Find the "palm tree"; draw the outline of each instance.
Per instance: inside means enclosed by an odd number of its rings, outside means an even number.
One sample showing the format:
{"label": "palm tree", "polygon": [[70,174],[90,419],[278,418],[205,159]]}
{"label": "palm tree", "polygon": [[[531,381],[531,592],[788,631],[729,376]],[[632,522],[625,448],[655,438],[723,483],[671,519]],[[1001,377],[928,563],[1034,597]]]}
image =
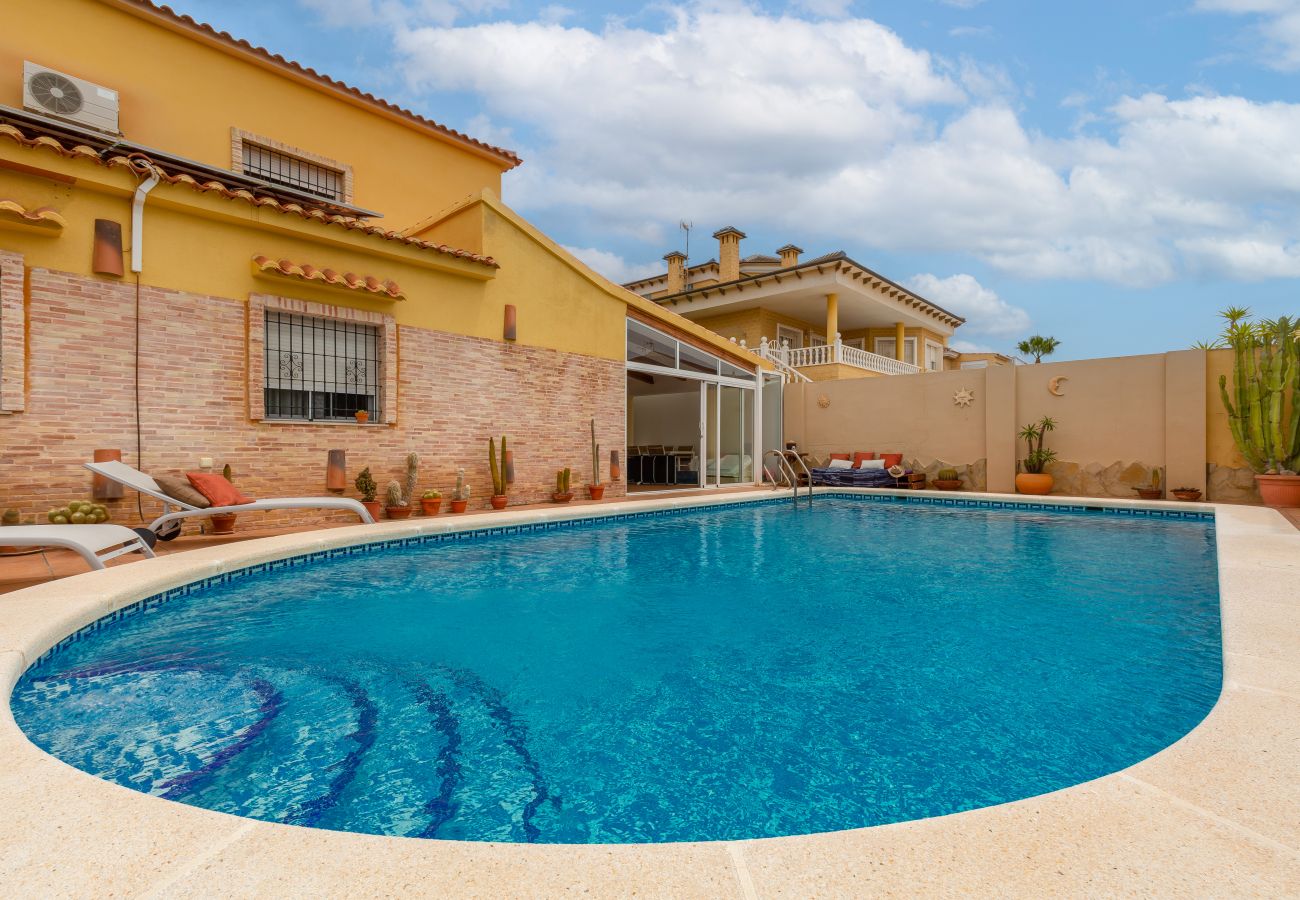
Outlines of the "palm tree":
{"label": "palm tree", "polygon": [[1026,356],[1033,356],[1036,364],[1041,362],[1042,358],[1052,354],[1061,342],[1053,337],[1046,337],[1039,335],[1035,335],[1018,343],[1017,348],[1020,353]]}

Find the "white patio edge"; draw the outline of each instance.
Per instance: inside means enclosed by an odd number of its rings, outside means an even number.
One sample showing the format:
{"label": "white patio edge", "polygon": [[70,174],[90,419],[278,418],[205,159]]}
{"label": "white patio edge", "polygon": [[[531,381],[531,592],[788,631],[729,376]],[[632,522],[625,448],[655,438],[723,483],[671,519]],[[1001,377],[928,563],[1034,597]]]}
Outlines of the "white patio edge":
{"label": "white patio edge", "polygon": [[[1215,708],[1193,731],[1167,749],[1123,771],[1050,794],[949,816],[826,834],[742,841],[644,845],[517,845],[388,838],[257,822],[143,795],[76,770],[33,746],[14,724],[7,700],[20,674],[49,647],[86,624],[154,593],[248,565],[322,550],[422,534],[680,507],[764,501],[775,494],[758,492],[487,513],[331,529],[212,547],[78,575],[0,597],[0,823],[0,882],[12,896],[150,895],[155,896],[549,896],[565,894],[727,897],[906,895],[1292,895],[1300,883],[1300,532],[1264,508],[1088,499],[1086,505],[1212,510],[1216,515],[1225,672],[1223,691]],[[963,493],[959,497],[1077,505],[1080,499]]]}

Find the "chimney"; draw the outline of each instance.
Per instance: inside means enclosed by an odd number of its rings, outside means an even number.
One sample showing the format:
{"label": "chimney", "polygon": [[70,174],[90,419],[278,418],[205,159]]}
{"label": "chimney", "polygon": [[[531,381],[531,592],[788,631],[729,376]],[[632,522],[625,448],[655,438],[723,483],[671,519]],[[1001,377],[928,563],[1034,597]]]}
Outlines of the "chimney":
{"label": "chimney", "polygon": [[792,244],[788,244],[775,251],[780,255],[781,266],[784,268],[792,267],[798,264],[799,260],[799,255],[804,250]]}
{"label": "chimney", "polygon": [[727,282],[737,280],[740,276],[740,240],[747,236],[743,233],[730,225],[712,234],[719,242],[719,252],[720,282]]}
{"label": "chimney", "polygon": [[668,263],[667,286],[667,293],[671,295],[682,292],[685,288],[686,280],[685,265],[687,257],[680,251],[673,251],[663,256]]}

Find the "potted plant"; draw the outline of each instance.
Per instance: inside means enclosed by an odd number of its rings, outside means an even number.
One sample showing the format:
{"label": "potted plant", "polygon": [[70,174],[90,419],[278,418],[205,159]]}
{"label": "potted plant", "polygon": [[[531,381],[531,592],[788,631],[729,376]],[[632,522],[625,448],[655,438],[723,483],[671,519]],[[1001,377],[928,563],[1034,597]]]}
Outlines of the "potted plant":
{"label": "potted plant", "polygon": [[1138,494],[1140,499],[1145,500],[1159,500],[1163,498],[1163,492],[1161,486],[1161,473],[1159,467],[1152,471],[1151,481],[1148,486],[1138,486],[1133,488]]}
{"label": "potted plant", "polygon": [[373,519],[378,520],[380,516],[380,504],[376,499],[378,487],[372,476],[370,469],[366,467],[359,473],[354,482],[355,487],[362,496],[362,504],[367,510]]}
{"label": "potted plant", "polygon": [[556,488],[552,496],[553,501],[557,503],[567,503],[571,501],[574,493],[570,490],[571,470],[567,468],[558,470],[556,474]]}
{"label": "potted plant", "polygon": [[937,490],[953,491],[961,489],[961,481],[958,472],[952,468],[944,468],[937,473],[933,485]]}
{"label": "potted plant", "polygon": [[386,513],[390,519],[403,519],[409,517],[412,512],[412,501],[418,480],[419,455],[412,452],[406,456],[406,467],[405,486],[396,480],[391,481],[386,490]]}
{"label": "potted plant", "polygon": [[355,414],[356,421],[360,424],[365,424],[369,418],[369,414],[367,410],[362,409],[356,411]]}
{"label": "potted plant", "polygon": [[1018,436],[1026,442],[1028,451],[1025,458],[1019,465],[1023,471],[1018,471],[1015,481],[1017,491],[1024,494],[1043,495],[1050,493],[1054,483],[1053,477],[1045,472],[1046,466],[1057,459],[1057,452],[1043,447],[1045,434],[1055,429],[1056,423],[1051,417],[1045,417],[1038,422],[1025,425]]}
{"label": "potted plant", "polygon": [[[228,535],[234,533],[237,514],[231,513],[213,514],[209,519],[212,529],[211,533],[215,535]],[[222,472],[222,476],[228,481],[232,482],[232,470],[230,464],[224,464]]]}
{"label": "potted plant", "polygon": [[496,510],[503,510],[508,505],[506,473],[507,438],[503,434],[499,460],[496,452],[494,439],[489,437],[489,460],[493,491],[490,501],[492,508]]}
{"label": "potted plant", "polygon": [[594,418],[590,422],[591,432],[592,470],[592,481],[588,486],[590,496],[593,501],[600,501],[603,497],[605,487],[600,480],[600,470],[599,466],[600,448],[596,438],[596,427]]}
{"label": "potted plant", "polygon": [[1179,487],[1172,490],[1176,499],[1186,502],[1194,502],[1200,500],[1202,494],[1199,489],[1184,487]]}
{"label": "potted plant", "polygon": [[437,489],[431,489],[423,492],[420,499],[423,514],[426,516],[435,516],[439,513],[440,509],[442,495]]}
{"label": "potted plant", "polygon": [[465,513],[471,492],[470,486],[465,482],[464,475],[464,467],[457,469],[457,474],[456,485],[453,491],[450,505],[452,514]]}
{"label": "potted plant", "polygon": [[1239,451],[1253,470],[1263,503],[1274,508],[1300,508],[1300,390],[1300,323],[1288,317],[1256,323],[1248,321],[1249,310],[1231,307],[1221,315],[1229,322],[1224,337],[1234,351],[1233,394],[1229,394],[1226,375],[1219,378],[1221,399],[1228,413],[1231,432]]}

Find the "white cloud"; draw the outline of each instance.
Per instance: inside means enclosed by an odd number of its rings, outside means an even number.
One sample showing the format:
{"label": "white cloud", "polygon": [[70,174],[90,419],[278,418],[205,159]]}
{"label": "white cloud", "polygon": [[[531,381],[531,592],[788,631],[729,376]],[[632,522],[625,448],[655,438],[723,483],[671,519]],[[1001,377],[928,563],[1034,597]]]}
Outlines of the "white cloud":
{"label": "white cloud", "polygon": [[1031,322],[1027,311],[1008,303],[969,274],[958,274],[943,278],[925,272],[910,279],[906,284],[923,296],[967,320],[961,331],[963,335],[978,334],[1007,338],[1023,334],[1030,328]]}
{"label": "white cloud", "polygon": [[1253,29],[1263,46],[1262,58],[1269,66],[1285,71],[1300,70],[1300,0],[1197,0],[1195,8],[1202,11],[1252,16],[1258,20]]}
{"label": "white cloud", "polygon": [[[511,130],[527,135],[527,164],[509,177],[509,200],[521,210],[579,216],[598,230],[638,241],[657,258],[677,220],[692,219],[704,230],[728,223],[864,253],[874,247],[903,252],[968,254],[1012,276],[1099,280],[1144,286],[1208,271],[1235,278],[1280,277],[1289,272],[1300,240],[1300,103],[1260,103],[1232,96],[1125,96],[1108,109],[1086,109],[1087,131],[1054,138],[1025,128],[1016,110],[1015,86],[1004,71],[933,56],[876,22],[859,18],[830,22],[777,14],[723,0],[662,7],[658,27],[630,27],[616,19],[596,29],[564,24],[560,13],[535,22],[432,23],[427,10],[443,0],[408,1],[391,23],[400,69],[414,90],[468,92],[478,97],[482,112],[474,127],[508,144]],[[1300,3],[1280,0],[1202,0],[1208,4],[1271,15]],[[391,8],[394,0],[305,0],[320,9]],[[621,281],[634,266],[611,254],[592,263]],[[456,0],[467,11],[503,0]],[[1089,98],[1079,94],[1062,102],[1083,109]]]}
{"label": "white cloud", "polygon": [[951,28],[948,32],[949,36],[958,38],[969,37],[989,37],[995,32],[992,26],[984,25],[986,26],[959,26]]}
{"label": "white cloud", "polygon": [[662,273],[667,266],[662,263],[630,263],[617,254],[598,248],[581,248],[564,245],[564,249],[576,257],[592,269],[615,283],[621,284]]}

